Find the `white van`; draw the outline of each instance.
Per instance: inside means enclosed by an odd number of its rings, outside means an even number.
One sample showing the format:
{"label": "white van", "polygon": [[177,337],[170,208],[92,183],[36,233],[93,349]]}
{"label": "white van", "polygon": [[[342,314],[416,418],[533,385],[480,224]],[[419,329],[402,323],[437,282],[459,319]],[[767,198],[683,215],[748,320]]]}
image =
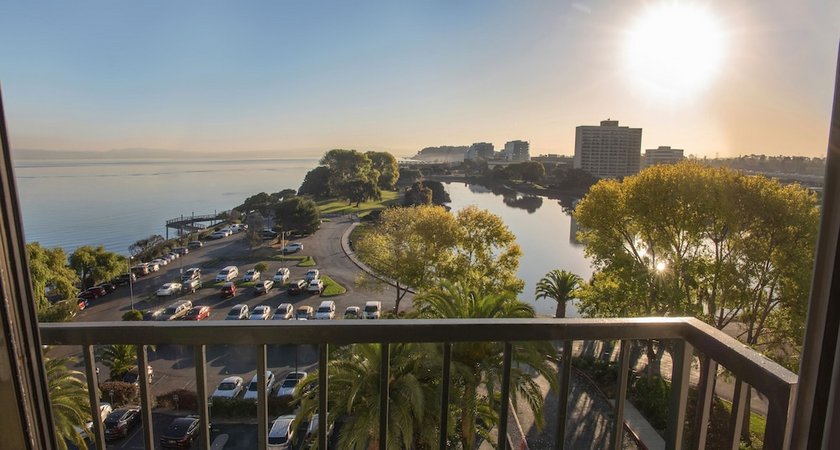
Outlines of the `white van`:
{"label": "white van", "polygon": [[220,271],[216,276],[215,281],[223,281],[225,282],[235,280],[239,274],[237,266],[227,266]]}
{"label": "white van", "polygon": [[381,313],[381,301],[369,301],[365,303],[364,312],[364,319],[380,319]]}
{"label": "white van", "polygon": [[335,302],[328,300],[326,301],[322,301],[318,308],[316,312],[315,319],[318,320],[330,320],[334,319],[336,308]]}

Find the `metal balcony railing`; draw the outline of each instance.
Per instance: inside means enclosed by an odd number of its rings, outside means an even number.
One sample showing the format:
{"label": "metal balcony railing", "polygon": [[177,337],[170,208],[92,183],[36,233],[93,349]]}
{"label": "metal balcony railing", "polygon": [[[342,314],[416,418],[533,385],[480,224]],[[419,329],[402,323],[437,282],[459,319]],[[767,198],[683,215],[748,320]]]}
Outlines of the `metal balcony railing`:
{"label": "metal balcony railing", "polygon": [[[630,341],[650,339],[672,340],[674,344],[672,382],[666,445],[670,449],[682,449],[689,378],[695,349],[714,361],[708,369],[709,386],[700,386],[698,405],[705,424],[708,420],[712,395],[710,387],[719,364],[732,372],[737,380],[729,438],[737,449],[748,385],[768,399],[768,412],[764,443],[765,449],[783,449],[789,447],[793,406],[797,384],[797,376],[722,332],[692,318],[636,318],[628,319],[485,319],[292,322],[284,323],[224,322],[174,323],[154,322],[107,322],[40,325],[42,343],[46,345],[82,345],[93,418],[99,416],[93,345],[112,344],[136,344],[140,374],[148,363],[146,346],[174,344],[194,347],[202,448],[210,448],[206,377],[206,345],[245,345],[257,348],[258,400],[258,437],[260,448],[266,448],[268,428],[267,397],[264,387],[267,367],[266,345],[306,344],[319,346],[319,415],[327,412],[328,383],[327,370],[328,346],[358,343],[378,343],[382,345],[380,408],[380,448],[386,449],[389,343],[438,342],[443,346],[442,390],[442,409],[449,405],[449,380],[452,343],[481,341],[505,342],[498,432],[500,448],[505,448],[509,402],[512,342],[533,341],[563,341],[560,369],[559,410],[554,448],[563,448],[570,375],[572,340],[620,340],[618,388],[614,407],[615,419],[612,448],[621,448],[628,374]],[[140,376],[140,391],[146,449],[154,448],[151,417],[151,397],[147,377]],[[97,448],[105,448],[102,422],[94,420],[94,435]],[[706,426],[700,426],[691,447],[705,448]],[[327,448],[327,427],[319,427],[319,448]],[[448,414],[442,412],[439,430],[446,430]],[[445,447],[446,437],[443,431],[439,440],[441,449]]]}

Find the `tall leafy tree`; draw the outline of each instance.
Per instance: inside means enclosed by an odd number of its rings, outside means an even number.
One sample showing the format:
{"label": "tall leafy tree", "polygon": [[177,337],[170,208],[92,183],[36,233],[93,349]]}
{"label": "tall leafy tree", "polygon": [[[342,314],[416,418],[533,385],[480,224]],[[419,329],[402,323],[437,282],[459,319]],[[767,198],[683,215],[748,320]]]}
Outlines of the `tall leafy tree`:
{"label": "tall leafy tree", "polygon": [[380,175],[378,181],[378,188],[388,190],[394,190],[400,175],[398,163],[395,157],[390,152],[381,152],[369,151],[364,154],[371,160],[373,169],[378,171]]}
{"label": "tall leafy tree", "polygon": [[525,181],[533,182],[537,182],[541,180],[545,174],[545,169],[542,163],[535,161],[527,161],[519,164],[521,168],[521,178]]}
{"label": "tall leafy tree", "polygon": [[276,197],[267,193],[263,192],[249,197],[240,205],[235,208],[236,210],[246,214],[254,212],[257,212],[263,216],[268,216],[279,201]]}
{"label": "tall leafy tree", "polygon": [[70,370],[70,366],[76,363],[75,358],[51,358],[45,355],[44,362],[48,385],[48,389],[53,416],[53,420],[58,443],[60,449],[66,450],[68,440],[80,449],[87,449],[87,445],[78,430],[83,430],[90,419],[90,406],[87,388],[83,380],[83,375],[80,371]]}
{"label": "tall leafy tree", "polygon": [[[330,181],[332,172],[330,168],[325,166],[319,166],[307,172],[298,192],[299,195],[310,195],[316,198],[327,198],[333,195],[330,185]],[[284,200],[291,197],[284,197]]]}
{"label": "tall leafy tree", "polygon": [[91,246],[83,246],[78,248],[71,254],[69,259],[70,267],[79,273],[83,288],[88,288],[100,282],[106,281],[111,279],[118,275],[126,272],[126,259],[121,255],[108,251],[102,246],[93,247]]}
{"label": "tall leafy tree", "polygon": [[422,291],[437,282],[441,271],[448,266],[453,255],[452,250],[457,242],[458,226],[453,216],[442,207],[427,205],[419,205],[411,208],[393,208],[385,210],[381,215],[380,222],[355,244],[355,250],[364,261],[379,273],[393,280],[396,287],[396,306],[394,310],[399,311],[400,302],[411,287]]}
{"label": "tall leafy tree", "polygon": [[555,318],[565,318],[566,305],[568,301],[575,297],[578,289],[583,282],[580,276],[570,272],[557,269],[551,271],[538,282],[536,289],[536,299],[551,298],[557,302]]}
{"label": "tall leafy tree", "polygon": [[57,297],[59,300],[75,298],[77,292],[76,285],[79,280],[78,274],[67,266],[67,256],[62,248],[56,248],[50,249],[42,247],[38,242],[28,243],[26,248],[31,276],[33,292],[36,304],[36,309],[40,315],[44,314],[51,306],[48,300],[48,295]]}
{"label": "tall leafy tree", "polygon": [[279,227],[286,231],[298,231],[304,233],[311,233],[317,230],[320,225],[320,214],[316,204],[312,200],[301,197],[292,197],[279,203],[275,209],[275,215]]}
{"label": "tall leafy tree", "polygon": [[[492,437],[489,432],[498,422],[499,399],[495,395],[500,392],[503,344],[495,342],[470,342],[453,344],[452,360],[457,369],[453,371],[453,391],[457,398],[454,409],[457,416],[457,428],[456,437],[461,440],[462,448],[475,448],[478,435],[490,441]],[[513,293],[509,291],[483,295],[467,284],[443,282],[439,287],[419,295],[414,300],[415,316],[419,318],[438,319],[465,318],[530,318],[535,316],[533,308],[528,304],[518,301]],[[516,363],[511,371],[511,395],[515,405],[520,397],[525,400],[532,412],[540,429],[544,424],[543,410],[544,400],[540,387],[534,380],[531,370],[541,375],[556,389],[556,372],[548,361],[556,352],[549,342],[519,342],[513,344],[513,358]]]}

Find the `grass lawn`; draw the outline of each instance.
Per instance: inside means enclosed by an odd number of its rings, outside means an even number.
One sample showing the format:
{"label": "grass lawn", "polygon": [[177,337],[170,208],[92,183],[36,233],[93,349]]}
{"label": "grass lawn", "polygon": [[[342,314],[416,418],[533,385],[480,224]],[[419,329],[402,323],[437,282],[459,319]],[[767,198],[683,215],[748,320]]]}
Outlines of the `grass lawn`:
{"label": "grass lawn", "polygon": [[335,199],[324,200],[317,203],[319,210],[322,214],[347,214],[356,213],[354,214],[366,213],[378,209],[383,209],[386,207],[399,202],[400,194],[398,191],[382,191],[382,200],[374,201],[362,202],[357,208],[354,203],[348,204],[347,200]]}
{"label": "grass lawn", "polygon": [[[750,417],[750,422],[749,426],[752,446],[749,448],[756,449],[763,449],[763,438],[767,422],[765,417],[755,412],[751,412]],[[731,414],[732,403],[726,400],[718,399],[728,414]]]}
{"label": "grass lawn", "polygon": [[328,297],[340,295],[345,293],[346,289],[335,281],[326,275],[322,275],[321,278],[324,283],[324,290],[321,295],[321,297]]}
{"label": "grass lawn", "polygon": [[279,261],[292,261],[296,262],[296,266],[301,267],[311,267],[316,265],[315,259],[310,256],[298,255],[285,255],[279,254],[271,257],[272,260]]}
{"label": "grass lawn", "polygon": [[310,256],[306,256],[306,257],[298,262],[297,266],[300,267],[311,267],[316,265],[315,259]]}

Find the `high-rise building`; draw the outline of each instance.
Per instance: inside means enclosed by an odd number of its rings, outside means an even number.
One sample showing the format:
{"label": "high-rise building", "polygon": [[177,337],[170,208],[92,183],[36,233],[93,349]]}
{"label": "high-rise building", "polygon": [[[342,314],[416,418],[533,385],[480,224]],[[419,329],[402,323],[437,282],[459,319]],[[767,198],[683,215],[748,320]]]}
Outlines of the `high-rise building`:
{"label": "high-rise building", "polygon": [[684,159],[684,150],[680,149],[673,149],[669,146],[660,146],[656,149],[646,149],[644,156],[644,168],[659,164],[676,164]]}
{"label": "high-rise building", "polygon": [[530,161],[529,148],[529,144],[527,141],[517,140],[506,142],[502,155],[505,160],[512,161]]}
{"label": "high-rise building", "polygon": [[479,143],[473,143],[470,147],[465,156],[465,159],[470,160],[479,160],[477,159],[489,160],[493,158],[495,151],[494,147],[492,143],[481,142]]}
{"label": "high-rise building", "polygon": [[619,121],[607,120],[600,122],[600,126],[577,126],[576,131],[574,162],[574,168],[584,170],[599,178],[619,178],[637,173],[640,169],[642,129],[619,126]]}

